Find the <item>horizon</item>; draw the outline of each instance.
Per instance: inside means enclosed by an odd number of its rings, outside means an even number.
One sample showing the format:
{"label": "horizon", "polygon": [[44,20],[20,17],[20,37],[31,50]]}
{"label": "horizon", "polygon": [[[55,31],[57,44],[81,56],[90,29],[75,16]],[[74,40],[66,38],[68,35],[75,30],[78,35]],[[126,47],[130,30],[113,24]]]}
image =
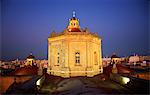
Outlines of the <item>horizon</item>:
{"label": "horizon", "polygon": [[[150,35],[150,28],[148,23],[150,22],[149,16],[150,12],[150,0],[121,0],[123,1],[117,0],[112,1],[110,0],[92,0],[82,1],[78,0],[74,1],[70,0],[63,1],[55,0],[45,0],[45,3],[41,0],[1,0],[1,8],[2,14],[1,19],[1,30],[2,30],[1,34],[2,38],[1,49],[0,53],[2,54],[0,60],[5,60],[24,59],[28,56],[31,51],[35,57],[35,58],[40,59],[47,59],[47,38],[54,29],[57,32],[61,32],[67,27],[69,20],[72,16],[72,12],[74,11],[76,12],[76,16],[79,20],[81,29],[87,27],[90,32],[96,32],[102,39],[102,57],[110,56],[114,53],[119,56],[128,56],[136,54],[139,55],[150,55],[150,47],[149,43]],[[73,4],[73,6],[70,5]]]}

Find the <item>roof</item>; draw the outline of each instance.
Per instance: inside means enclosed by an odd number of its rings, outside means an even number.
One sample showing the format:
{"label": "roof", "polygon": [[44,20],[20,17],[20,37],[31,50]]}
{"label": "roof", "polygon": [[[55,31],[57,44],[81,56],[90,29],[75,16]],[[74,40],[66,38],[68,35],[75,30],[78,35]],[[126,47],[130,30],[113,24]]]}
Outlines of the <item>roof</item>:
{"label": "roof", "polygon": [[113,58],[120,58],[115,54],[114,54],[110,57]]}
{"label": "roof", "polygon": [[37,75],[38,67],[34,66],[24,66],[26,67],[18,68],[14,71],[9,74],[11,75]]}
{"label": "roof", "polygon": [[35,57],[31,54],[26,58],[31,59],[35,59]]}
{"label": "roof", "polygon": [[77,18],[73,17],[72,16],[71,20],[77,20]]}
{"label": "roof", "polygon": [[122,74],[123,73],[130,73],[135,72],[133,70],[128,67],[124,66],[121,64],[116,64],[117,70],[118,68],[118,73]]}
{"label": "roof", "polygon": [[[122,65],[123,64],[116,64],[116,68],[117,68],[119,74],[127,74],[135,72],[134,71],[134,70],[131,69],[127,67]],[[103,68],[103,70],[104,74],[109,75],[111,72],[112,74],[112,71],[113,65],[109,65],[109,66]]]}
{"label": "roof", "polygon": [[72,28],[71,31],[68,32],[80,32],[82,31],[78,28]]}

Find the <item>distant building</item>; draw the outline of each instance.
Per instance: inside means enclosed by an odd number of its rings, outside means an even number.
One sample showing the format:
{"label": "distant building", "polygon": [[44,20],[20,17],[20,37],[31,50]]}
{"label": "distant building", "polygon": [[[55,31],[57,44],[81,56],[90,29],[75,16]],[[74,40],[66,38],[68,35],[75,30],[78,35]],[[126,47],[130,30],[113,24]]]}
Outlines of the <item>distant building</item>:
{"label": "distant building", "polygon": [[104,57],[106,58],[102,58],[102,62],[104,68],[105,67],[111,64],[111,58],[109,57]]}
{"label": "distant building", "polygon": [[140,61],[140,57],[137,55],[133,55],[135,56],[130,56],[129,59],[129,63],[135,63]]}
{"label": "distant building", "polygon": [[114,53],[111,57],[111,62],[112,64],[116,63],[120,63],[121,62],[121,58],[119,57]]}
{"label": "distant building", "polygon": [[101,44],[101,39],[97,34],[89,32],[88,29],[82,29],[80,28],[78,19],[75,16],[75,14],[72,15],[74,16],[70,19],[68,27],[63,32],[59,33],[57,33],[53,31],[48,39],[48,70],[47,70],[49,74],[65,77],[78,76],[87,76],[91,77],[98,74],[103,72],[102,63]]}
{"label": "distant building", "polygon": [[32,54],[31,52],[30,54],[27,58],[26,61],[27,59],[26,65],[30,65],[33,66],[35,62],[35,58]]}
{"label": "distant building", "polygon": [[48,60],[36,60],[36,62],[38,69],[38,75],[41,75],[47,71],[48,64]]}

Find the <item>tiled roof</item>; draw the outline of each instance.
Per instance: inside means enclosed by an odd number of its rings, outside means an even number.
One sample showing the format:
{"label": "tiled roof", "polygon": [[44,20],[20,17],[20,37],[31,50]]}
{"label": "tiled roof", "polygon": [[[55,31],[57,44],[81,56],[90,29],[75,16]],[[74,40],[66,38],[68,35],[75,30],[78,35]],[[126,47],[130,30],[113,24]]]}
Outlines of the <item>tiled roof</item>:
{"label": "tiled roof", "polygon": [[38,67],[34,66],[27,66],[25,67],[19,68],[14,71],[11,73],[9,74],[12,75],[37,75]]}
{"label": "tiled roof", "polygon": [[[117,68],[119,74],[127,74],[135,72],[129,68],[124,66],[121,64],[116,64],[116,68]],[[109,75],[111,72],[112,74],[112,71],[113,65],[109,65],[109,66],[103,68],[103,70],[104,74]]]}

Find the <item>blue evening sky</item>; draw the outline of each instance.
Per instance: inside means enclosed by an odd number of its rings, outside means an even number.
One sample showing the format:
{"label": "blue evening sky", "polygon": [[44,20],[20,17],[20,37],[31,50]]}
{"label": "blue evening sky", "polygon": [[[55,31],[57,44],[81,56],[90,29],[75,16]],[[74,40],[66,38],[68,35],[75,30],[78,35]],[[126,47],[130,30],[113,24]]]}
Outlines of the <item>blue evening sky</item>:
{"label": "blue evening sky", "polygon": [[80,24],[81,28],[87,27],[92,32],[97,32],[102,38],[102,51],[104,57],[112,55],[115,52],[119,56],[127,56],[132,55],[135,53],[141,55],[145,55],[150,53],[149,46],[149,30],[148,32],[149,27],[148,20],[149,14],[150,4],[148,0],[1,0],[1,21],[1,44],[0,42],[1,50],[1,55],[2,53],[1,59],[10,60],[18,58],[21,59],[25,59],[27,55],[31,52],[34,54],[37,59],[47,59],[47,39],[53,29],[58,32],[63,31],[67,27],[69,19],[72,17],[72,11],[75,10],[77,18],[80,20]]}

